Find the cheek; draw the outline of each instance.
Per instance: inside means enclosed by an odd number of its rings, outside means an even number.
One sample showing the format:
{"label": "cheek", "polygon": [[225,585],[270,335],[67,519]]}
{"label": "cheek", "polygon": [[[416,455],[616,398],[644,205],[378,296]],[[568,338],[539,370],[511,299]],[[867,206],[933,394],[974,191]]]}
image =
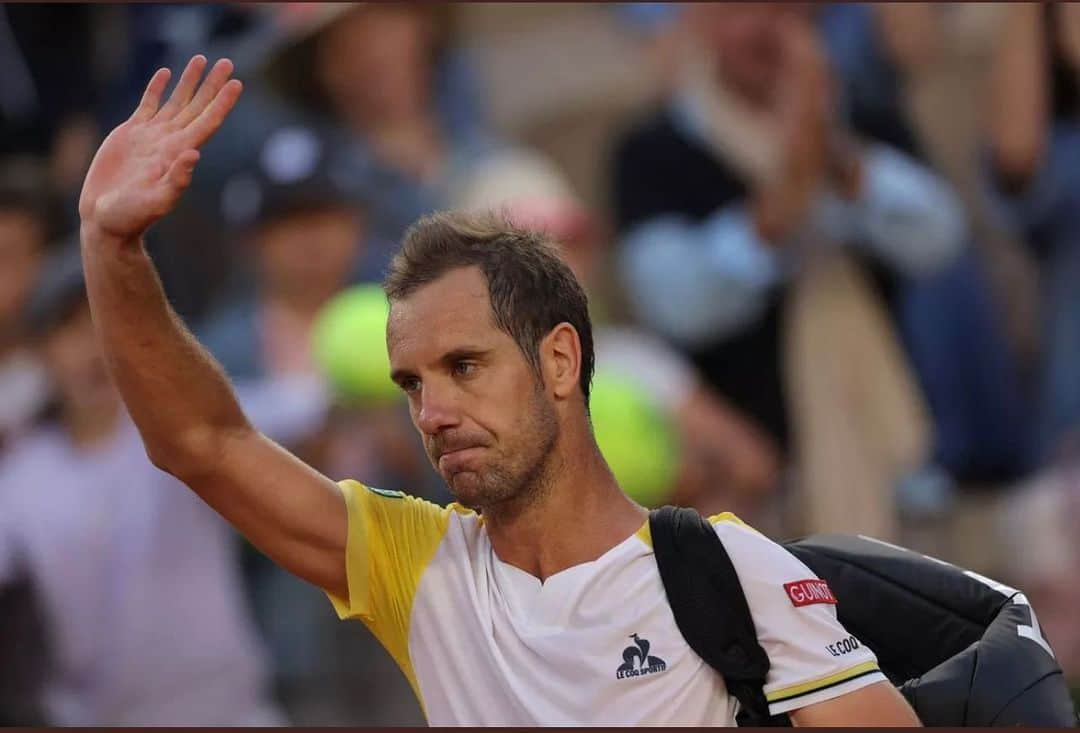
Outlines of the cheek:
{"label": "cheek", "polygon": [[489,426],[506,441],[517,441],[527,439],[527,434],[531,432],[529,426],[536,424],[542,417],[541,412],[545,409],[544,395],[538,392],[538,386],[530,371],[525,376],[506,380],[500,387],[499,393],[490,401],[494,408],[491,412]]}

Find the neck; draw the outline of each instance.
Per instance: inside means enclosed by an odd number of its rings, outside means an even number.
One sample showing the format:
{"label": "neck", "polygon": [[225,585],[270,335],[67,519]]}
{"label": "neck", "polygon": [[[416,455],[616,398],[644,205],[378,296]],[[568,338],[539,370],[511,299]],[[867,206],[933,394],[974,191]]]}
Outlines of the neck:
{"label": "neck", "polygon": [[647,518],[647,511],[633,502],[622,492],[590,435],[566,437],[560,440],[563,444],[588,446],[586,450],[568,454],[556,448],[547,483],[543,490],[521,503],[509,502],[484,509],[485,527],[494,549],[500,559],[543,580],[567,568],[596,559],[637,531]]}

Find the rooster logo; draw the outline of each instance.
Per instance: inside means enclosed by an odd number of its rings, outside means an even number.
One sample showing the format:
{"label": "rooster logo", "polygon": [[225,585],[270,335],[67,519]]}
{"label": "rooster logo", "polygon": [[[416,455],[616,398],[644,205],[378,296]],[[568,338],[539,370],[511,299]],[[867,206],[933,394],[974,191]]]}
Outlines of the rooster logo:
{"label": "rooster logo", "polygon": [[657,656],[648,655],[651,646],[649,641],[640,637],[636,632],[630,636],[635,645],[625,648],[622,654],[624,662],[617,669],[617,679],[621,679],[659,672],[666,670],[666,662]]}

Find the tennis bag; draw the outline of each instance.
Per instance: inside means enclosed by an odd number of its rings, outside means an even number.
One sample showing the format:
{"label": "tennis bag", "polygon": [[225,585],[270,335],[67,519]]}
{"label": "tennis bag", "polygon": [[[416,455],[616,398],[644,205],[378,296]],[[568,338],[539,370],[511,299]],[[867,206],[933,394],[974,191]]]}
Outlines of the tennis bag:
{"label": "tennis bag", "polygon": [[[882,672],[897,686],[925,726],[1004,726],[1075,727],[1078,721],[1064,676],[1025,596],[1015,589],[916,552],[860,536],[818,535],[781,544],[828,584],[836,598],[838,617],[843,626],[876,654]],[[788,715],[769,716],[763,687],[770,660],[757,640],[753,621],[735,570],[714,528],[696,510],[664,507],[650,514],[650,529],[658,567],[678,628],[693,650],[724,677],[728,690],[740,703],[739,726],[789,726]]]}

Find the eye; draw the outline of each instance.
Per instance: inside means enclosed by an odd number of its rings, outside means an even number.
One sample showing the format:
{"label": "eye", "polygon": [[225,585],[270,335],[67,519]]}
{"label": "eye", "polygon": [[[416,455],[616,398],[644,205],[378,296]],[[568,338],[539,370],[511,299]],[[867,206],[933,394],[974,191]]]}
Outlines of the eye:
{"label": "eye", "polygon": [[460,361],[456,361],[453,366],[453,372],[455,376],[468,376],[475,371],[476,366],[475,362],[462,360]]}
{"label": "eye", "polygon": [[407,394],[415,393],[420,387],[420,380],[415,377],[407,377],[402,379],[399,383],[400,388]]}

